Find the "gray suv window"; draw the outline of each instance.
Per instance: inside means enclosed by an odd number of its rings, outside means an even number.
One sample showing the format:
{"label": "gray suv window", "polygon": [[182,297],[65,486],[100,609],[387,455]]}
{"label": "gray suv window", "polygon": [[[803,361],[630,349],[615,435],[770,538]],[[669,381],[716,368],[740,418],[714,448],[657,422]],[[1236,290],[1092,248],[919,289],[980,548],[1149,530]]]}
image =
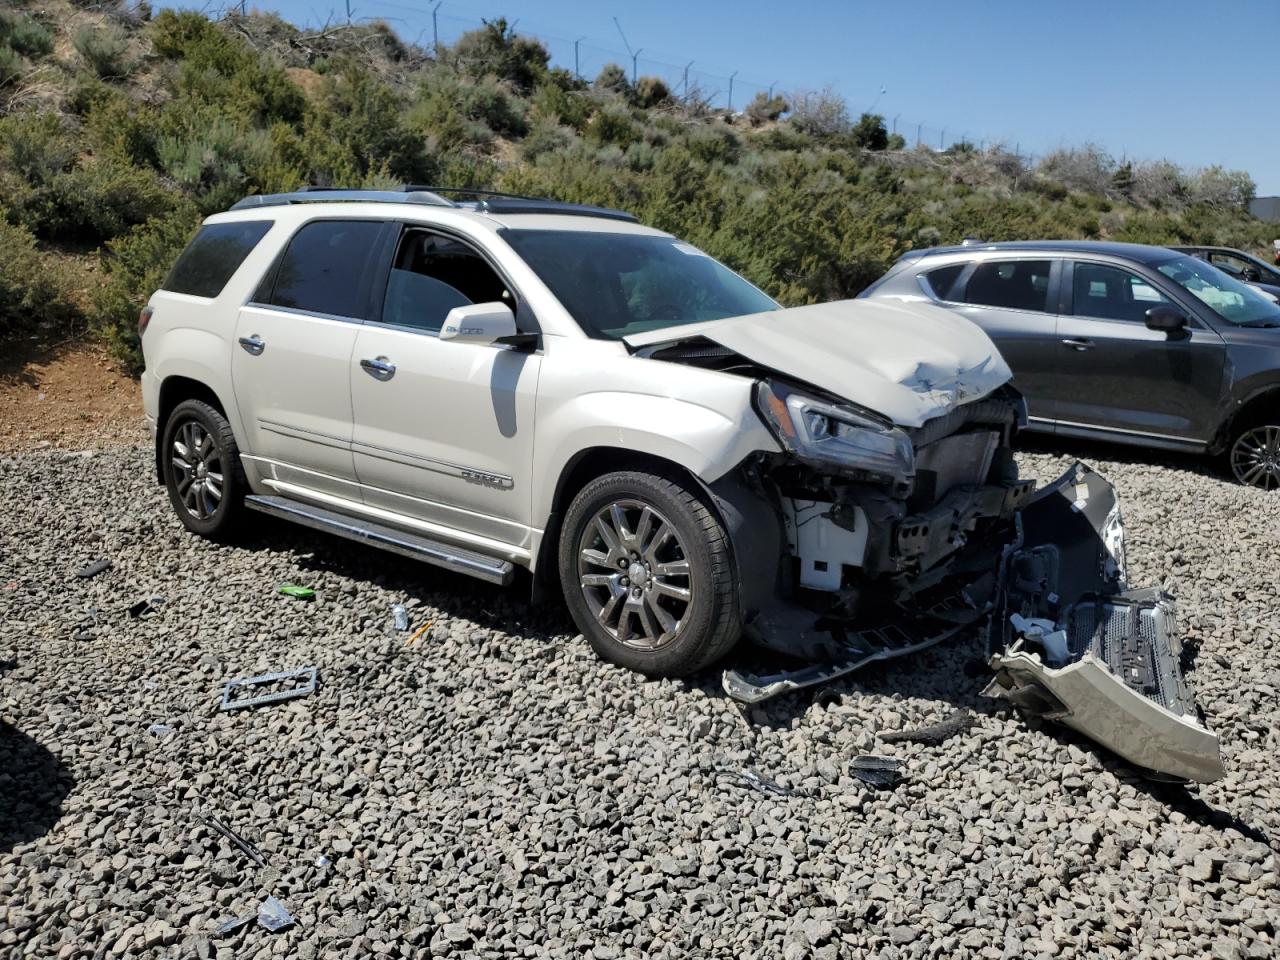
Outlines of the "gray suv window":
{"label": "gray suv window", "polygon": [[940,300],[955,299],[951,295],[954,284],[968,263],[957,263],[932,270],[923,275],[926,285],[931,293]]}
{"label": "gray suv window", "polygon": [[1051,260],[1011,260],[980,263],[976,266],[965,287],[963,302],[976,305],[1042,312],[1047,311]]}
{"label": "gray suv window", "polygon": [[1127,270],[1103,264],[1076,262],[1074,268],[1072,311],[1076,316],[1139,323],[1145,323],[1146,310],[1169,301],[1146,280]]}

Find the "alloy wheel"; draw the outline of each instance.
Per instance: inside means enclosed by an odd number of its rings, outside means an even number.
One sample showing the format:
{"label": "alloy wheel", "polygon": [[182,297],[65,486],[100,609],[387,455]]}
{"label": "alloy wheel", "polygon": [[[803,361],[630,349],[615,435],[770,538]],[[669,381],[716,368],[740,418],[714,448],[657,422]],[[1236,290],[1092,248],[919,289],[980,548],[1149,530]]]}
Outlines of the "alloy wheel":
{"label": "alloy wheel", "polygon": [[687,553],[673,525],[657,509],[639,500],[625,499],[612,502],[597,512],[584,530],[578,546],[579,583],[589,609],[600,625],[618,642],[635,649],[656,650],[671,642],[678,634],[693,601],[695,586]]}
{"label": "alloy wheel", "polygon": [[206,521],[216,512],[223,498],[224,475],[220,451],[211,434],[197,420],[187,420],[174,432],[171,464],[178,496],[191,516]]}
{"label": "alloy wheel", "polygon": [[1280,425],[1260,425],[1244,432],[1236,440],[1230,453],[1230,463],[1235,478],[1242,483],[1268,490],[1280,487]]}

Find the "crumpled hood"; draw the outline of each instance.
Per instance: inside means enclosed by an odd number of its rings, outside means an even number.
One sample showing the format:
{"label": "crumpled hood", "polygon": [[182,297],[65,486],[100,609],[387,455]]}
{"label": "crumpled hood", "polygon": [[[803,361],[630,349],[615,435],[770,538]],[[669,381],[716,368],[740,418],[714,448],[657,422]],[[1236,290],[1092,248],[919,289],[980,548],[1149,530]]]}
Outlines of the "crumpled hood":
{"label": "crumpled hood", "polygon": [[972,322],[952,312],[928,304],[875,300],[846,300],[773,311],[644,333],[623,338],[631,348],[703,337],[782,374],[813,385],[888,417],[901,426],[914,427],[995,390],[1011,378],[1012,373],[985,332]]}

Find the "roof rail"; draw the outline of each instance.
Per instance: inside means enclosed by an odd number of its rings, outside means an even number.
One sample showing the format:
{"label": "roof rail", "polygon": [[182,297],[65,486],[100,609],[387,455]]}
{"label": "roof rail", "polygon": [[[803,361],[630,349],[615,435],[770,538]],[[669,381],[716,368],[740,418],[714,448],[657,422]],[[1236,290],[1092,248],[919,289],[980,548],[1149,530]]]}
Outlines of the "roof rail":
{"label": "roof rail", "polygon": [[454,203],[432,192],[418,189],[394,190],[371,190],[307,186],[293,192],[277,194],[248,196],[235,203],[230,209],[235,210],[302,203],[333,202],[361,202],[414,203],[432,206],[455,207]]}
{"label": "roof rail", "polygon": [[578,204],[517,194],[465,187],[415,186],[405,189],[421,190],[437,194],[457,194],[477,197],[476,206],[477,211],[497,214],[536,213],[585,216],[614,219],[630,222],[638,222],[638,218],[628,212],[616,209],[584,204]]}
{"label": "roof rail", "polygon": [[638,223],[634,215],[621,210],[472,188],[406,185],[397,189],[374,190],[319,186],[304,186],[293,192],[245,197],[230,208],[236,210],[301,203],[340,202],[418,203],[431,206],[462,207],[463,203],[451,201],[440,195],[445,193],[476,197],[473,208],[478,212],[501,214],[548,214],[597,217]]}

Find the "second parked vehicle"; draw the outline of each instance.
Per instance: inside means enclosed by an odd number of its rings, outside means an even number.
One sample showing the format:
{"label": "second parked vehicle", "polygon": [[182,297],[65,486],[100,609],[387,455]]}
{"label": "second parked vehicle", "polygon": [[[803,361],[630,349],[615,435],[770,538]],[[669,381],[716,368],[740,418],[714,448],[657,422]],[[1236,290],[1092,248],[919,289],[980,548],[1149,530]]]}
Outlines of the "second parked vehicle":
{"label": "second parked vehicle", "polygon": [[1280,488],[1280,305],[1254,287],[1197,258],[1165,248],[1119,243],[1053,241],[1001,243],[920,250],[903,255],[888,273],[859,296],[865,298],[933,301],[977,323],[991,336],[1014,372],[1014,382],[1027,400],[1030,430],[1225,456],[1233,476],[1242,483],[1266,489]]}

